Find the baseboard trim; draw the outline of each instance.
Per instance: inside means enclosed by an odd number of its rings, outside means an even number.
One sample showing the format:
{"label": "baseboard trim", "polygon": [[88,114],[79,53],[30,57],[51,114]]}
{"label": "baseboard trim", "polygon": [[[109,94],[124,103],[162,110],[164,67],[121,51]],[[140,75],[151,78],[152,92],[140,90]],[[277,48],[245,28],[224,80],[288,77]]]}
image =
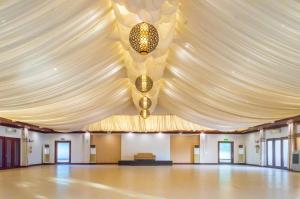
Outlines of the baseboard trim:
{"label": "baseboard trim", "polygon": [[261,165],[255,164],[244,164],[248,166],[261,167]]}
{"label": "baseboard trim", "polygon": [[20,167],[26,167],[24,168],[28,167],[41,166],[44,164],[30,164],[32,165],[22,166]]}
{"label": "baseboard trim", "polygon": [[69,165],[118,165],[118,163],[69,163]]}
{"label": "baseboard trim", "polygon": [[200,165],[200,163],[177,163],[173,162],[173,165]]}
{"label": "baseboard trim", "polygon": [[215,163],[179,163],[173,162],[174,165],[245,165],[245,166],[248,164],[240,163],[229,164]]}

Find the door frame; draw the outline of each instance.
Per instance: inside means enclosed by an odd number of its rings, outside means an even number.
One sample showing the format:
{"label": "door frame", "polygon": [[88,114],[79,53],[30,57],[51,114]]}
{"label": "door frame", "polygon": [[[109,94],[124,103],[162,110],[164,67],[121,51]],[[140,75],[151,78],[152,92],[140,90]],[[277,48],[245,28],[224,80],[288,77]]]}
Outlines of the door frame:
{"label": "door frame", "polygon": [[[281,137],[279,138],[270,138],[266,139],[266,164],[267,162],[266,166],[270,168],[287,169],[289,168],[284,167],[283,146],[283,141],[289,138],[287,137]],[[281,164],[280,166],[276,166],[275,163],[276,159],[275,154],[275,142],[276,140],[280,140],[281,144],[280,152],[281,154],[281,161],[280,159]],[[272,166],[269,165],[268,158],[269,160],[268,151],[268,141],[272,141],[272,149],[273,153],[272,154]]]}
{"label": "door frame", "polygon": [[[55,154],[55,160],[54,158],[55,164],[71,164],[71,141],[55,141],[55,152],[54,156]],[[57,162],[57,144],[59,143],[69,143],[69,162],[61,163]]]}
{"label": "door frame", "polygon": [[[234,164],[234,141],[218,141],[218,164]],[[231,162],[229,163],[224,163],[220,162],[220,144],[221,144],[224,143],[230,143],[231,145]]]}
{"label": "door frame", "polygon": [[[0,171],[2,169],[6,169],[19,168],[21,164],[20,159],[21,161],[21,143],[20,138],[8,137],[6,137],[0,136],[0,140],[1,139],[3,140],[2,149],[2,166],[4,167],[0,167]],[[12,167],[7,167],[6,150],[6,142],[7,140],[11,140],[11,155]],[[19,149],[18,155],[17,160],[18,158],[18,165],[15,166],[15,143],[18,143]]]}

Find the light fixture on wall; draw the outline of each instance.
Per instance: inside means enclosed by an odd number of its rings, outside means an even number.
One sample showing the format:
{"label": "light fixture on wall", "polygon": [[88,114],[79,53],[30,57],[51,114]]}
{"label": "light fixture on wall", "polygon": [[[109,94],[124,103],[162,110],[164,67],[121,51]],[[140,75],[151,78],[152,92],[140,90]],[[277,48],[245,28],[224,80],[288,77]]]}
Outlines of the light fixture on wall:
{"label": "light fixture on wall", "polygon": [[139,105],[141,109],[149,109],[151,107],[152,103],[151,99],[145,96],[143,96],[139,101]]}
{"label": "light fixture on wall", "polygon": [[131,29],[129,37],[129,41],[131,45],[132,48],[139,53],[143,55],[145,55],[153,51],[157,46],[159,41],[159,37],[157,29],[152,25],[148,23],[144,22],[142,22],[137,24]]}
{"label": "light fixture on wall", "polygon": [[141,75],[138,77],[137,78],[135,82],[135,85],[137,90],[143,93],[147,92],[151,90],[153,86],[153,81],[149,76],[145,75]]}

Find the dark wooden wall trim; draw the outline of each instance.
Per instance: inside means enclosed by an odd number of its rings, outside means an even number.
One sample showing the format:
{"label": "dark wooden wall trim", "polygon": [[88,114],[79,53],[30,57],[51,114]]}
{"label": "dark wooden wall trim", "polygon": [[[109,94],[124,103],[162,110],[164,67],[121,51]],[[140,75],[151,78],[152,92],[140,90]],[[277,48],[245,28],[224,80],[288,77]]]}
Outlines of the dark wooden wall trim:
{"label": "dark wooden wall trim", "polygon": [[60,133],[62,132],[54,131],[53,129],[38,127],[40,126],[30,124],[17,121],[13,121],[5,118],[0,117],[0,124],[1,126],[5,126],[15,128],[28,128],[28,130],[30,130],[42,133]]}

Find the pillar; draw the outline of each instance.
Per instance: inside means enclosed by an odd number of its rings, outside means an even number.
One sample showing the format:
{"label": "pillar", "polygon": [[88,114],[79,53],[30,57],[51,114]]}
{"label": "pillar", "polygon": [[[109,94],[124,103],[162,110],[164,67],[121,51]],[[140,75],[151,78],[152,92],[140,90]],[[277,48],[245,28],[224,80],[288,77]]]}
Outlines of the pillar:
{"label": "pillar", "polygon": [[267,145],[266,144],[266,134],[264,129],[260,129],[259,134],[260,151],[260,166],[266,166],[267,162],[266,149]]}
{"label": "pillar", "polygon": [[206,152],[206,134],[202,133],[201,133],[199,137],[200,141],[200,163],[205,163],[207,162],[205,158]]}
{"label": "pillar", "polygon": [[289,150],[289,164],[288,168],[291,169],[292,163],[292,154],[296,149],[296,136],[297,126],[293,121],[289,121],[288,124],[288,134]]}
{"label": "pillar", "polygon": [[90,143],[91,137],[91,136],[89,132],[85,132],[83,138],[84,139],[83,142],[84,142],[83,145],[83,163],[89,163],[90,161],[90,147],[91,141]]}
{"label": "pillar", "polygon": [[21,160],[20,162],[21,166],[28,166],[28,129],[25,127],[26,128],[22,129],[21,138]]}

